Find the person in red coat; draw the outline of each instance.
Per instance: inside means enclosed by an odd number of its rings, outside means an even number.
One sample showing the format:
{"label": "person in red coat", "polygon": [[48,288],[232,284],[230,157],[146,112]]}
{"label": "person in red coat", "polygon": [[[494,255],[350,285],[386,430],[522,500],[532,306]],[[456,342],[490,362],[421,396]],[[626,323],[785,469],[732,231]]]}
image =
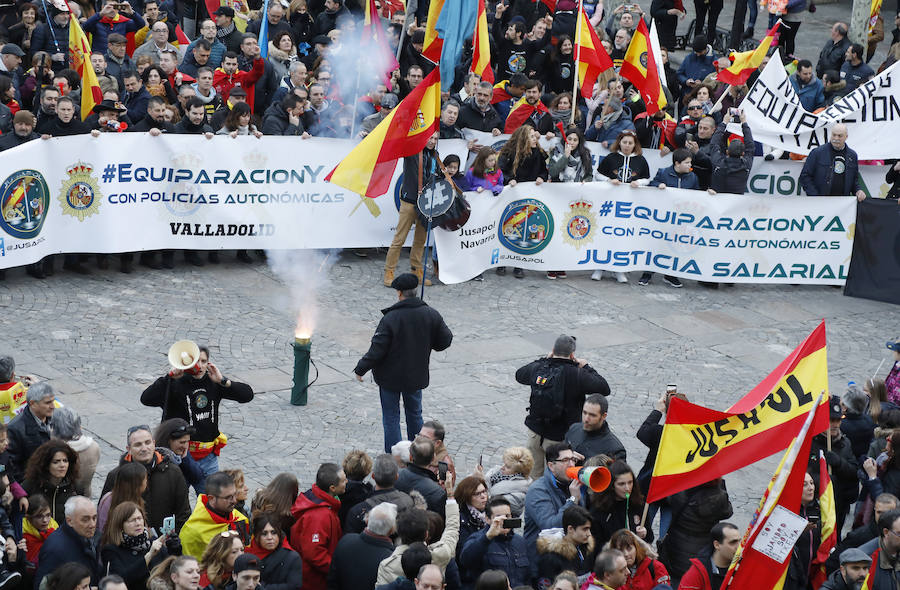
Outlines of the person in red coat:
{"label": "person in red coat", "polygon": [[254,102],[255,86],[257,82],[265,73],[265,62],[260,56],[260,48],[256,46],[252,69],[248,71],[239,71],[238,66],[238,55],[233,52],[226,52],[221,66],[214,71],[213,87],[226,102],[233,87],[240,86],[247,92],[247,103],[253,110]]}
{"label": "person in red coat", "polygon": [[296,520],[290,531],[290,545],[302,558],[302,570],[303,590],[326,590],[326,584],[333,554],[342,535],[342,530],[338,514],[341,504],[338,496],[345,492],[347,479],[341,467],[333,463],[324,463],[318,469],[315,483],[311,489],[298,496],[291,510]]}
{"label": "person in red coat", "polygon": [[612,548],[619,549],[624,554],[629,570],[629,574],[625,583],[621,588],[625,590],[651,590],[658,585],[665,584],[670,584],[670,577],[666,568],[661,562],[648,555],[646,543],[642,543],[635,533],[627,529],[620,529],[611,536],[609,543]]}

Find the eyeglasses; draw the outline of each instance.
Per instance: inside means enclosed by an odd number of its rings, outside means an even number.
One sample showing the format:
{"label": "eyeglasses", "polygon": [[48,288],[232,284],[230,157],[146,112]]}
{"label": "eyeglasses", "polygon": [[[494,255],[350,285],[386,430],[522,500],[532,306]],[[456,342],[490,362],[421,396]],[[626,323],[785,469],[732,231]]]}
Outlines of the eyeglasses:
{"label": "eyeglasses", "polygon": [[209,495],[210,497],[228,500],[229,501],[234,501],[236,496],[235,492],[232,494],[227,496],[223,496]]}
{"label": "eyeglasses", "polygon": [[549,462],[564,463],[570,463],[574,464],[576,463],[576,459],[573,455],[572,457],[562,457],[555,460]]}

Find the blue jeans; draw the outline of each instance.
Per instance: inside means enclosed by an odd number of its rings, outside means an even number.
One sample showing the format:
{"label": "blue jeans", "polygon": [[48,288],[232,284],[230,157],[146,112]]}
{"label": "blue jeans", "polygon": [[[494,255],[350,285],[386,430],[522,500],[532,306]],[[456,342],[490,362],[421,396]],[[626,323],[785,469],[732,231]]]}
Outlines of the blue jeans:
{"label": "blue jeans", "polygon": [[649,506],[647,518],[644,526],[650,531],[655,517],[658,511],[660,514],[660,522],[658,532],[657,539],[662,539],[666,534],[671,524],[672,516],[671,508],[667,505],[661,505],[653,503]]}
{"label": "blue jeans", "polygon": [[753,29],[755,26],[758,15],[759,10],[757,2],[754,0],[748,0],[748,28]]}
{"label": "blue jeans", "polygon": [[208,476],[219,471],[218,455],[211,453],[202,459],[196,461],[202,472],[203,476],[200,482],[193,486],[197,494],[205,493],[205,481]]}
{"label": "blue jeans", "polygon": [[423,423],[422,416],[422,391],[400,392],[390,391],[379,387],[382,410],[382,419],[384,434],[384,448],[386,453],[390,453],[392,446],[401,440],[400,419],[400,399],[402,395],[406,423],[408,440],[413,440],[421,429]]}

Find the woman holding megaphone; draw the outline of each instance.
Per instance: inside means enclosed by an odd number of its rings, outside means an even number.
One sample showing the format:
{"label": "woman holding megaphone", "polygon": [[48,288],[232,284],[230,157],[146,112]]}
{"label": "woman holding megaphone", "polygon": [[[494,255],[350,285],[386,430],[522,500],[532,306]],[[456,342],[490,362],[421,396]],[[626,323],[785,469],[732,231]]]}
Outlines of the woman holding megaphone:
{"label": "woman holding megaphone", "polygon": [[627,529],[632,531],[640,538],[648,543],[653,541],[653,531],[641,525],[641,520],[644,504],[644,499],[638,486],[635,485],[635,476],[632,469],[625,462],[617,460],[609,466],[611,483],[604,491],[594,494],[591,499],[592,533],[597,547],[601,547],[609,540],[614,532],[620,529]]}

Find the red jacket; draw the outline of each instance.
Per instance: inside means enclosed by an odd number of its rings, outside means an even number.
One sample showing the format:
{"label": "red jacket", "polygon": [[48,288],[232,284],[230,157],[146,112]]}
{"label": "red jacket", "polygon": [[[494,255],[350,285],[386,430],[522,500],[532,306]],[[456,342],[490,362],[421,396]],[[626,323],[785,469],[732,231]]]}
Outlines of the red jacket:
{"label": "red jacket", "polygon": [[311,489],[299,495],[290,512],[297,519],[290,532],[290,546],[302,556],[302,570],[303,590],[326,590],[326,582],[333,554],[342,535],[342,531],[338,513],[341,504],[339,499],[313,485]]}
{"label": "red jacket", "polygon": [[691,566],[681,579],[678,590],[711,590],[711,584],[707,570],[704,564],[697,558],[690,559]]}
{"label": "red jacket", "polygon": [[236,86],[241,86],[247,93],[247,103],[253,111],[254,103],[255,85],[265,72],[265,62],[261,57],[254,60],[252,69],[248,71],[237,71],[233,74],[229,75],[225,72],[223,68],[217,68],[214,72],[213,86],[222,97],[223,101],[227,102],[231,90]]}
{"label": "red jacket", "polygon": [[634,574],[629,576],[624,585],[618,590],[651,590],[658,585],[663,584],[670,585],[670,577],[665,567],[661,562],[654,560],[649,557],[645,557],[643,561],[638,565]]}

